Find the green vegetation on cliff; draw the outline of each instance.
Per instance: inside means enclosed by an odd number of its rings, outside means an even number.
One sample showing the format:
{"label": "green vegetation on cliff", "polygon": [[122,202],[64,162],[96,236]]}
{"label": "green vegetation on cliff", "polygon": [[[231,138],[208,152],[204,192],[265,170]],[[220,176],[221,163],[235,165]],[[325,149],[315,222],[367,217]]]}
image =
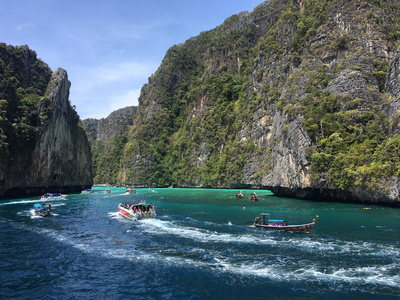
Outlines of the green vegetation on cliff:
{"label": "green vegetation on cliff", "polygon": [[131,127],[136,110],[136,107],[131,106],[116,111],[112,113],[106,118],[100,120],[92,119],[86,119],[82,121],[87,132],[88,138],[91,145],[92,157],[92,165],[95,183],[103,183],[116,184],[124,181],[120,177],[121,159],[122,159],[125,146],[128,140],[127,137],[130,125]]}
{"label": "green vegetation on cliff", "polygon": [[9,158],[10,154],[18,150],[31,150],[34,142],[38,124],[40,123],[38,108],[39,100],[44,94],[52,73],[48,66],[35,56],[37,54],[26,46],[15,47],[0,43],[0,165]]}
{"label": "green vegetation on cliff", "polygon": [[79,122],[79,117],[68,100],[70,84],[66,71],[60,68],[53,73],[47,65],[37,58],[36,53],[25,46],[10,46],[0,43],[0,197],[13,197],[38,195],[47,192],[75,192],[92,185],[92,174],[91,170],[92,162],[90,148],[86,134]]}
{"label": "green vegetation on cliff", "polygon": [[119,180],[126,182],[147,182],[154,185],[205,186],[243,186],[247,185],[280,186],[290,188],[318,186],[322,181],[326,189],[353,190],[358,188],[370,191],[388,192],[387,180],[399,176],[400,167],[398,125],[398,114],[387,114],[392,108],[394,98],[385,92],[386,79],[395,50],[400,44],[400,28],[397,18],[400,13],[400,4],[396,1],[336,1],[320,0],[288,1],[271,0],[259,5],[252,13],[243,13],[230,17],[222,25],[169,49],[159,69],[142,89],[138,112],[127,138],[119,170]]}
{"label": "green vegetation on cliff", "polygon": [[110,183],[114,184],[120,182],[119,178],[119,174],[120,162],[123,152],[124,147],[127,141],[126,135],[121,135],[114,137],[110,143],[106,144],[100,141],[95,141],[92,145],[92,152],[93,172],[95,175],[94,182],[101,183]]}

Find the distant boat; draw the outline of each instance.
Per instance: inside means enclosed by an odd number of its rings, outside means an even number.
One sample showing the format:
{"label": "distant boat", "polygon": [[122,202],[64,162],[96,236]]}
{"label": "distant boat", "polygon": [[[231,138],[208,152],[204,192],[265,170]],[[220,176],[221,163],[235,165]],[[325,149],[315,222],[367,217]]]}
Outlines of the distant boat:
{"label": "distant boat", "polygon": [[93,193],[92,189],[86,189],[82,190],[81,194],[88,194]]}
{"label": "distant boat", "polygon": [[57,193],[47,193],[41,196],[41,200],[61,200],[66,198],[66,195],[65,194]]}
{"label": "distant boat", "polygon": [[136,204],[124,203],[120,203],[118,206],[119,213],[123,216],[129,219],[137,221],[137,220],[150,219],[155,219],[156,215],[155,206],[151,205],[148,205],[144,202],[140,202]]}
{"label": "distant boat", "polygon": [[136,192],[136,190],[132,188],[128,188],[125,193],[126,195],[129,194],[135,194]]}
{"label": "distant boat", "polygon": [[269,219],[269,214],[265,213],[261,213],[262,217],[260,220],[260,217],[256,217],[254,221],[254,226],[258,228],[270,229],[279,230],[290,231],[294,231],[309,232],[316,222],[319,217],[318,215],[315,217],[311,223],[302,224],[298,225],[288,225],[286,221],[287,220],[277,219]]}
{"label": "distant boat", "polygon": [[111,193],[111,189],[106,189],[105,193],[107,194]]}
{"label": "distant boat", "polygon": [[47,217],[51,215],[51,204],[49,204],[49,206],[48,210],[44,210],[41,204],[37,203],[38,204],[34,204],[35,210],[35,215],[38,216],[43,217]]}

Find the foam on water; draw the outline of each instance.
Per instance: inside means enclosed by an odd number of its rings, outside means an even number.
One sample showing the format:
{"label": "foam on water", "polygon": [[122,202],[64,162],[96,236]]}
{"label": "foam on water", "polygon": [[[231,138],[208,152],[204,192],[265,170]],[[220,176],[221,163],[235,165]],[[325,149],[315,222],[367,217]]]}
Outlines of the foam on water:
{"label": "foam on water", "polygon": [[55,204],[51,204],[52,206],[51,205],[52,208],[55,207],[65,206],[67,204],[63,203],[57,203]]}
{"label": "foam on water", "polygon": [[12,205],[21,204],[38,203],[42,202],[46,202],[51,203],[61,201],[65,201],[65,199],[50,199],[52,200],[46,199],[38,199],[34,200],[28,200],[14,201],[2,203],[0,203],[0,206]]}
{"label": "foam on water", "polygon": [[[400,270],[399,265],[395,264],[389,264],[391,265],[369,267],[345,268],[343,267],[326,269],[322,271],[316,265],[306,269],[300,270],[297,273],[308,278],[326,281],[331,281],[346,282],[354,284],[375,284],[394,287],[400,286],[400,277],[398,273]],[[393,276],[392,274],[397,274]]]}
{"label": "foam on water", "polygon": [[44,217],[41,216],[33,215],[29,218],[34,219],[39,219]]}
{"label": "foam on water", "polygon": [[108,214],[111,219],[114,219],[120,221],[118,222],[129,223],[133,223],[136,221],[132,220],[131,220],[123,216],[118,212],[109,212]]}
{"label": "foam on water", "polygon": [[218,271],[232,273],[240,275],[260,277],[272,280],[285,281],[302,281],[306,279],[313,281],[323,281],[332,282],[330,281],[345,282],[362,285],[365,284],[374,284],[395,287],[400,285],[399,265],[394,264],[383,266],[356,268],[333,267],[322,270],[320,266],[309,266],[301,268],[297,268],[292,262],[280,261],[277,263],[267,263],[260,261],[254,261],[242,263],[231,262],[229,256],[224,259],[215,258],[218,262],[215,266]]}
{"label": "foam on water", "polygon": [[259,235],[259,230],[253,233],[239,234],[221,233],[214,231],[210,231],[206,229],[178,225],[171,221],[165,221],[157,219],[155,220],[146,220],[142,224],[146,223],[143,229],[146,232],[157,235],[167,234],[177,236],[181,238],[190,239],[200,242],[207,243],[213,242],[218,243],[248,244],[259,245],[275,245],[278,243],[281,248],[294,248],[309,252],[313,252],[336,255],[337,253],[376,256],[387,256],[400,258],[400,248],[394,245],[390,246],[387,245],[383,246],[377,243],[365,242],[339,242],[332,240],[313,240],[307,236],[298,238],[298,236],[291,238],[284,239],[280,236],[266,235]]}
{"label": "foam on water", "polygon": [[34,209],[30,209],[28,210],[24,210],[17,212],[18,217],[19,216],[23,216],[28,217],[37,216],[35,215],[35,211]]}
{"label": "foam on water", "polygon": [[116,219],[120,219],[120,217],[122,217],[119,212],[109,212],[108,214],[111,218]]}
{"label": "foam on water", "polygon": [[[375,266],[349,267],[332,265],[324,266],[314,262],[306,266],[299,267],[296,260],[283,255],[277,260],[272,261],[266,257],[247,257],[236,250],[228,255],[206,248],[192,246],[186,248],[178,247],[178,251],[185,251],[183,254],[168,248],[150,252],[143,250],[128,250],[132,248],[114,247],[111,237],[98,239],[94,236],[90,236],[84,240],[76,238],[74,233],[65,233],[57,230],[28,226],[12,222],[10,224],[18,229],[30,231],[53,238],[59,242],[69,245],[78,250],[91,255],[101,256],[105,259],[119,259],[129,261],[133,263],[146,261],[146,265],[153,264],[164,264],[168,266],[187,268],[198,268],[236,275],[266,278],[275,281],[286,281],[291,282],[302,281],[306,278],[311,281],[344,282],[355,284],[374,284],[393,287],[400,286],[400,266],[396,263]],[[227,234],[220,234],[206,230],[189,228],[185,229],[181,226],[177,226],[168,221],[154,220],[144,220],[140,226],[142,230],[151,225],[155,228],[165,230],[174,227],[167,232],[176,234],[178,230],[184,230],[180,235],[187,235],[200,241],[215,242],[236,243],[239,237]],[[252,241],[255,236],[247,236],[246,241]],[[116,217],[119,213],[109,213]],[[206,235],[212,235],[208,240]],[[187,257],[189,254],[195,258]],[[133,230],[127,230],[129,234]],[[170,255],[175,253],[180,255]]]}

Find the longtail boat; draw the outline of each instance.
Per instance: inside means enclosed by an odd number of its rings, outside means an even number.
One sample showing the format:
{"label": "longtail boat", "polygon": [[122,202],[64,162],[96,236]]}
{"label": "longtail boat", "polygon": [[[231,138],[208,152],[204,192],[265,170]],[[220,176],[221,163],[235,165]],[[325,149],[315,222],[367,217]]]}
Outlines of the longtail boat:
{"label": "longtail boat", "polygon": [[254,222],[254,226],[258,228],[271,229],[277,230],[292,231],[309,232],[316,222],[319,217],[318,215],[314,218],[312,222],[310,223],[295,225],[288,225],[286,220],[278,219],[269,219],[269,214],[265,213],[262,213],[262,218],[258,217],[255,218]]}
{"label": "longtail boat", "polygon": [[120,203],[118,206],[119,213],[123,216],[129,219],[134,220],[151,219],[155,219],[156,215],[155,206],[151,205],[148,205],[144,202],[140,202],[136,204],[132,203]]}
{"label": "longtail boat", "polygon": [[44,210],[41,204],[37,203],[35,204],[34,205],[35,211],[35,215],[38,216],[43,217],[47,217],[51,215],[51,204],[49,204],[49,206],[48,210]]}

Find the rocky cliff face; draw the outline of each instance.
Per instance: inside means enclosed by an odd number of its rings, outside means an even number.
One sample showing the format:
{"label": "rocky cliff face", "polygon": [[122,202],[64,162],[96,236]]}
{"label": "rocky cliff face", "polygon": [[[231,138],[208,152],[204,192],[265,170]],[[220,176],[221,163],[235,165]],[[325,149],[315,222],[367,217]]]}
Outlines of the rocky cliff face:
{"label": "rocky cliff face", "polygon": [[[296,33],[289,37],[295,30],[289,29],[291,24],[286,24],[289,35],[288,39],[281,35],[277,38],[284,47],[275,53],[259,54],[251,76],[252,89],[265,95],[263,86],[276,86],[279,90],[278,111],[275,103],[267,104],[267,108],[260,108],[251,130],[243,132],[241,136],[259,136],[251,140],[270,149],[268,160],[268,170],[261,180],[261,185],[271,189],[275,194],[301,198],[330,200],[393,203],[398,201],[399,190],[397,176],[389,176],[376,185],[374,190],[371,186],[352,184],[357,181],[358,173],[344,180],[354,181],[349,184],[338,184],[333,182],[343,179],[338,175],[330,179],[327,170],[312,164],[312,157],[309,153],[317,149],[318,154],[327,153],[320,143],[334,133],[329,127],[324,133],[324,121],[329,122],[328,118],[338,118],[340,114],[354,114],[353,118],[363,115],[376,114],[387,110],[386,94],[383,89],[384,66],[392,60],[394,46],[382,32],[391,27],[390,23],[391,15],[382,7],[378,7],[369,1],[335,1],[325,4],[326,19],[313,32],[302,46],[300,51],[296,51]],[[294,9],[304,14],[312,8],[306,4],[323,7],[325,1],[294,1]],[[246,173],[246,181],[256,185],[254,175],[258,169],[257,167]],[[303,108],[310,103],[314,106],[321,106],[321,111],[312,115],[308,108]],[[324,97],[332,97],[329,110],[323,111]],[[309,130],[308,121],[312,122],[319,132],[313,137],[314,130]],[[266,127],[261,120],[269,115],[271,123]],[[380,20],[381,24],[374,26],[371,16]],[[354,122],[343,118],[339,121],[349,125]],[[307,22],[297,22],[297,30]],[[359,162],[355,162],[353,172],[357,172]],[[261,164],[265,157],[264,153],[257,161]],[[247,170],[255,164],[249,160]],[[387,120],[393,120],[392,112]],[[396,99],[391,106],[396,108]],[[387,127],[381,130],[388,134]],[[304,35],[311,33],[304,29]],[[339,128],[340,136],[345,135]],[[364,178],[360,180],[376,180]],[[400,9],[397,4],[394,9]],[[379,185],[387,188],[380,189]]]}
{"label": "rocky cliff face", "polygon": [[119,109],[111,113],[107,118],[103,118],[99,120],[90,118],[83,120],[88,136],[91,145],[95,140],[97,140],[106,143],[111,141],[114,137],[126,134],[128,130],[133,123],[134,114],[135,114],[137,107],[131,106]]}
{"label": "rocky cliff face", "polygon": [[220,26],[170,49],[159,68],[142,90],[137,114],[125,148],[121,166],[120,179],[126,182],[147,182],[159,186],[252,187],[268,188],[278,195],[321,200],[350,201],[399,205],[399,189],[400,161],[397,153],[400,149],[400,138],[398,134],[398,101],[399,59],[395,51],[400,42],[399,27],[396,17],[400,14],[400,4],[396,1],[380,1],[270,0],[261,4],[251,13],[242,13],[229,18]]}
{"label": "rocky cliff face", "polygon": [[[1,58],[4,70],[1,77],[6,88],[1,96],[5,109],[3,113],[6,118],[1,119],[2,147],[0,178],[0,197],[7,197],[37,195],[47,192],[77,192],[92,185],[91,161],[90,147],[85,131],[80,123],[79,117],[69,103],[69,92],[70,84],[65,70],[59,69],[46,79],[43,75],[50,71],[47,66],[39,67],[43,63],[37,60],[35,54],[25,46],[22,47],[25,53],[29,53],[31,62],[27,64],[26,56],[14,54],[20,52],[20,47],[4,46]],[[25,65],[24,69],[17,67],[21,59]],[[30,78],[25,83],[22,78]],[[35,76],[27,75],[35,72]],[[39,80],[41,84],[37,84],[35,80]],[[10,85],[11,81],[15,85]]]}
{"label": "rocky cliff face", "polygon": [[89,119],[84,119],[83,122],[85,129],[87,133],[88,140],[90,144],[91,145],[97,138],[97,134],[99,125],[99,121],[98,119],[88,118]]}
{"label": "rocky cliff face", "polygon": [[397,134],[400,132],[399,123],[400,101],[400,49],[398,49],[395,54],[391,62],[389,70],[387,74],[386,85],[385,89],[391,97],[390,107],[388,113],[389,118],[393,120],[393,134]]}
{"label": "rocky cliff face", "polygon": [[93,169],[94,179],[96,183],[108,183],[112,184],[119,183],[120,163],[123,153],[123,149],[127,141],[127,135],[131,126],[132,126],[137,107],[132,106],[130,107],[126,107],[113,112],[106,118],[100,120],[92,119],[87,119],[83,120],[88,136],[89,141],[91,145],[93,160]]}
{"label": "rocky cliff face", "polygon": [[44,124],[38,134],[38,137],[33,154],[33,166],[35,167],[30,177],[31,185],[36,185],[41,187],[46,190],[60,190],[65,192],[80,191],[85,188],[91,187],[92,183],[91,156],[90,146],[84,128],[80,122],[79,117],[72,108],[69,102],[69,95],[70,83],[65,70],[59,69],[52,75],[49,98],[41,100],[41,109],[45,110],[48,105],[53,108],[48,120]]}

